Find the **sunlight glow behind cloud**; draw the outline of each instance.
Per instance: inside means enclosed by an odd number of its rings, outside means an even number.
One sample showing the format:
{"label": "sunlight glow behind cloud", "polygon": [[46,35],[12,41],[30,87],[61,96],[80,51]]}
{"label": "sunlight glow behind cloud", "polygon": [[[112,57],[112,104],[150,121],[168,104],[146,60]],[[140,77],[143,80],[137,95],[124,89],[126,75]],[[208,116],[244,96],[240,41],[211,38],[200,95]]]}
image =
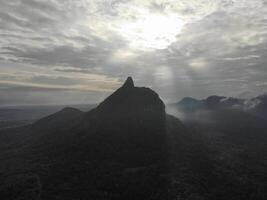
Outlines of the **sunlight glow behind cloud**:
{"label": "sunlight glow behind cloud", "polygon": [[[128,75],[133,76],[138,85],[152,86],[164,99],[176,100],[185,96],[203,97],[212,94],[239,95],[235,93],[263,93],[266,89],[267,72],[266,68],[267,60],[267,0],[127,0],[111,0],[107,1],[99,0],[22,0],[0,1],[0,104],[13,103],[27,103],[22,96],[32,98],[30,102],[38,103],[40,99],[47,95],[46,102],[51,103],[57,103],[52,99],[65,99],[62,91],[68,86],[74,90],[67,93],[81,103],[80,98],[84,103],[94,101],[99,102],[103,96],[103,91],[111,91],[118,87]],[[43,92],[46,87],[46,93],[40,96],[39,87]],[[86,91],[90,89],[90,95]],[[56,98],[51,97],[62,95]]]}
{"label": "sunlight glow behind cloud", "polygon": [[176,37],[182,30],[184,23],[180,18],[174,15],[167,16],[161,15],[149,14],[148,14],[139,19],[132,23],[123,24],[119,31],[118,31],[120,35],[126,39],[130,44],[131,48],[144,50],[149,49],[164,49],[168,47],[172,43],[176,41]]}

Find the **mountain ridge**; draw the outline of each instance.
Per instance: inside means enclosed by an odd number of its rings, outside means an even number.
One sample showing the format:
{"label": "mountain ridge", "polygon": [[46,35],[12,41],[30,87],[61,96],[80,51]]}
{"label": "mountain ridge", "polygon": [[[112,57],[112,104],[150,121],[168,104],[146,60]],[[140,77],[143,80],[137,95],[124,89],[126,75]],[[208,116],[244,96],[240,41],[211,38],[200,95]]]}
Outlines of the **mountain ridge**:
{"label": "mountain ridge", "polygon": [[[190,109],[195,111],[185,112],[191,119],[182,118],[182,121],[177,118],[166,113],[165,105],[156,92],[148,88],[142,87],[135,87],[133,80],[129,77],[122,86],[115,91],[95,108],[87,112],[83,112],[73,108],[65,108],[34,123],[25,127],[0,131],[0,196],[1,200],[35,199],[49,200],[53,199],[66,200],[80,199],[115,200],[137,200],[144,199],[163,200],[186,199],[203,199],[208,200],[219,199],[223,200],[252,199],[264,200],[267,174],[266,173],[266,137],[263,131],[267,129],[264,121],[242,111],[222,107],[230,107],[235,100],[226,101],[221,96],[214,96],[208,99],[208,105],[203,112],[198,110],[198,101],[191,98],[184,99],[184,103],[190,102]],[[224,105],[217,107],[217,103]]]}
{"label": "mountain ridge", "polygon": [[176,107],[181,111],[194,111],[206,109],[234,109],[243,111],[265,119],[267,119],[267,95],[263,94],[249,99],[236,98],[232,97],[221,96],[213,95],[208,97],[204,99],[198,99],[190,97],[185,97],[177,103],[171,104],[171,107]]}
{"label": "mountain ridge", "polygon": [[[148,88],[142,87],[135,87],[132,78],[128,77],[124,84],[95,108],[87,112],[83,112],[73,108],[65,108],[53,114],[39,120],[25,129],[17,129],[23,133],[19,134],[8,133],[8,137],[14,137],[11,142],[15,144],[21,159],[6,160],[7,163],[11,162],[16,163],[14,170],[9,169],[8,173],[14,173],[18,170],[24,173],[30,169],[38,179],[42,187],[42,199],[51,199],[55,198],[55,194],[60,196],[64,199],[71,199],[78,197],[96,199],[105,199],[105,190],[110,190],[111,199],[147,199],[151,194],[157,188],[159,196],[164,195],[168,200],[167,185],[166,181],[159,175],[168,168],[167,158],[169,153],[166,147],[167,131],[165,106],[163,102],[155,92]],[[124,174],[124,170],[130,168],[145,168],[145,174],[138,172],[134,173],[137,178],[132,180],[127,178],[128,174]],[[61,179],[71,185],[74,189],[60,191]],[[186,130],[179,121],[172,120],[172,126],[176,127],[178,132]],[[77,184],[71,175],[74,172],[76,176],[87,177],[87,179],[81,178],[82,182]],[[110,181],[116,181],[117,187],[121,190],[115,189],[113,183],[106,180],[109,173],[111,173]],[[100,180],[101,188],[93,182]],[[1,189],[0,185],[0,197],[3,191],[9,191],[9,189]],[[81,192],[81,187],[87,187],[86,192]],[[0,171],[4,169],[4,165],[0,165]],[[168,127],[168,132],[172,132],[172,128]],[[20,167],[19,163],[24,163],[25,166]],[[169,115],[167,120],[171,121]],[[36,160],[40,159],[36,164]],[[120,198],[116,197],[116,193]],[[14,180],[17,179],[15,175]],[[33,187],[40,187],[36,185]]]}

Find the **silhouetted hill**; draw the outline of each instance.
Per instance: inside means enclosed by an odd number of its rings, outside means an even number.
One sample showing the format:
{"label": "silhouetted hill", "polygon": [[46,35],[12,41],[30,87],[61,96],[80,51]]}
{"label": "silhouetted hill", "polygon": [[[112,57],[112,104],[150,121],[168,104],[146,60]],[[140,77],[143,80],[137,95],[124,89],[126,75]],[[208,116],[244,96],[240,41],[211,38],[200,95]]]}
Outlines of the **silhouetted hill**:
{"label": "silhouetted hill", "polygon": [[65,107],[65,108],[59,111],[54,114],[50,115],[39,120],[33,124],[33,127],[45,129],[46,128],[55,128],[63,126],[67,126],[74,123],[72,122],[76,120],[77,120],[85,113],[77,109],[69,107]]}
{"label": "silhouetted hill", "polygon": [[264,200],[266,196],[267,177],[266,142],[266,124],[264,119],[236,107],[241,102],[237,99],[214,96],[201,101],[190,98],[186,98],[178,104],[183,107],[183,122],[173,116],[166,114],[164,104],[157,94],[149,88],[135,87],[132,78],[129,77],[124,84],[95,108],[87,112],[83,112],[73,108],[66,108],[56,113],[41,119],[32,125],[28,125],[20,128],[4,130],[0,131],[0,199],[7,200],[20,199],[65,200],[82,199],[113,200],[127,199],[132,200],[149,199],[158,200],[191,199],[223,200],[250,199]]}
{"label": "silhouetted hill", "polygon": [[[4,162],[0,165],[0,169],[6,184],[0,186],[0,194],[7,200],[11,194],[16,199],[22,193],[27,199],[29,195],[36,195],[39,190],[42,199],[72,199],[76,198],[97,199],[149,199],[152,195],[156,199],[168,198],[167,186],[169,182],[160,175],[169,168],[167,160],[169,152],[167,148],[167,134],[165,106],[157,94],[149,88],[135,87],[132,78],[129,77],[122,87],[116,91],[94,109],[88,112],[82,112],[73,108],[66,108],[56,113],[46,117],[29,126],[14,130],[5,131],[0,134],[2,151],[0,155]],[[37,193],[29,194],[28,189],[23,189],[22,185],[27,180],[34,182],[29,188]],[[173,121],[173,126],[177,127],[182,131],[186,130],[179,121]],[[26,180],[20,181],[22,175]],[[9,185],[10,180],[15,186]],[[13,167],[6,169],[12,163]]]}
{"label": "silhouetted hill", "polygon": [[[66,107],[66,105],[33,105],[23,106],[17,105],[19,106],[11,106],[1,107],[0,110],[0,130],[2,129],[6,129],[24,126],[27,125],[32,124],[38,120],[54,113]],[[96,107],[96,105],[92,104],[76,104],[72,105],[68,105],[68,107],[71,107],[76,108],[82,111],[88,111]]]}
{"label": "silhouetted hill", "polygon": [[110,147],[110,143],[117,146],[109,149],[108,153],[100,147],[98,158],[101,159],[120,159],[120,162],[129,162],[133,165],[138,165],[158,161],[162,155],[162,145],[164,145],[165,132],[165,107],[163,103],[155,92],[147,88],[143,88],[135,87],[131,78],[128,78],[122,87],[117,90],[94,109],[85,114],[85,115],[78,127],[83,127],[79,132],[80,137],[82,137],[84,141],[92,141],[106,146],[105,149]]}
{"label": "silhouetted hill", "polygon": [[123,114],[127,114],[129,112],[133,113],[134,111],[135,113],[142,112],[155,112],[156,115],[159,114],[161,115],[164,114],[165,110],[164,104],[159,97],[155,92],[148,88],[142,87],[134,87],[133,79],[129,77],[126,81],[123,86],[116,91],[100,104],[97,108],[99,111],[108,113],[109,112],[116,111],[116,113],[111,113],[114,114],[119,113]]}

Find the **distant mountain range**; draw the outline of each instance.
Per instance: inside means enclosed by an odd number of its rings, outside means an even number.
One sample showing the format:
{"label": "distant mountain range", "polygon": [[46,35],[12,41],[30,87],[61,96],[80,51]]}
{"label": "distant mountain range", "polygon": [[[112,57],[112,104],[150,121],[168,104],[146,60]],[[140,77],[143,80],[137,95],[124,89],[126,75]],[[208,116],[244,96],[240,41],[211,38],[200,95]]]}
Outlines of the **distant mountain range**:
{"label": "distant mountain range", "polygon": [[[128,77],[124,84],[97,106],[89,111],[84,112],[75,108],[67,107],[32,124],[17,128],[0,130],[0,200],[26,199],[59,200],[87,199],[104,200],[139,200],[143,199],[164,200],[186,199],[191,200],[221,200],[252,199],[262,200],[266,198],[267,178],[267,150],[266,119],[257,115],[264,116],[263,109],[266,105],[264,96],[249,100],[244,100],[214,96],[201,100],[186,98],[180,102],[171,106],[183,113],[182,122],[177,118],[166,113],[164,103],[153,90],[143,87],[135,87],[132,78]],[[246,111],[244,105],[249,105]]]}
{"label": "distant mountain range", "polygon": [[172,104],[171,106],[175,106],[181,111],[187,112],[191,111],[195,111],[203,109],[233,109],[245,111],[249,113],[254,114],[265,119],[267,119],[267,95],[265,94],[249,99],[242,99],[230,97],[220,96],[210,96],[205,99],[201,99],[201,100],[189,97],[184,98],[176,104]]}

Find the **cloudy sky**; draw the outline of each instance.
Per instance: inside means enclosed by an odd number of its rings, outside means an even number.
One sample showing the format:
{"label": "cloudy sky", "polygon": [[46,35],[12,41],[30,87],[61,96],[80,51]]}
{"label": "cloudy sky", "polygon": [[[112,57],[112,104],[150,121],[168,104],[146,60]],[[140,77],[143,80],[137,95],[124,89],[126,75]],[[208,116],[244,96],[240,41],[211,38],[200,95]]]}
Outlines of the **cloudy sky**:
{"label": "cloudy sky", "polygon": [[128,75],[134,78],[136,85],[150,87],[159,93],[166,102],[174,102],[185,96],[189,96],[201,98],[213,94],[232,96],[254,96],[267,91],[267,0],[128,0],[0,0],[0,105],[31,104],[49,104],[94,103],[99,102],[122,84]]}

